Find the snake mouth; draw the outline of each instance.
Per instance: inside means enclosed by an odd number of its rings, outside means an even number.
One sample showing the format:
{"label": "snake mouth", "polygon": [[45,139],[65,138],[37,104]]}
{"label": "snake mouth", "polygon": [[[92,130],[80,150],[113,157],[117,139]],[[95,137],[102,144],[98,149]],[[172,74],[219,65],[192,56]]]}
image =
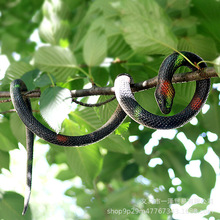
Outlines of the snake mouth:
{"label": "snake mouth", "polygon": [[167,100],[159,98],[158,100],[157,98],[157,103],[159,108],[161,112],[161,113],[165,114],[169,114],[171,112],[172,106],[172,99],[170,104],[169,102],[168,104]]}
{"label": "snake mouth", "polygon": [[169,114],[171,112],[171,108],[162,108],[164,109],[160,109],[163,114]]}
{"label": "snake mouth", "polygon": [[163,107],[161,107],[161,112],[164,114],[169,114],[171,111],[173,103],[173,98],[175,97],[170,98],[172,97],[168,97],[165,99],[163,99]]}

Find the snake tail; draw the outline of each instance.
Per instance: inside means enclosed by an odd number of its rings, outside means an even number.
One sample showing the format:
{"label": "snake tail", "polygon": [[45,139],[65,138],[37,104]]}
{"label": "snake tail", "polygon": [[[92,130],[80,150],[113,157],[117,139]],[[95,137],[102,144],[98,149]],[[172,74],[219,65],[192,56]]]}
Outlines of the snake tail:
{"label": "snake tail", "polygon": [[32,176],[33,158],[33,153],[34,139],[34,135],[27,127],[26,129],[26,141],[27,159],[27,164],[26,181],[25,195],[24,200],[24,206],[23,210],[22,215],[26,215],[25,214],[27,210],[30,198],[31,192],[32,180]]}
{"label": "snake tail", "polygon": [[[28,207],[31,193],[32,179],[32,175],[33,159],[33,155],[34,137],[34,133],[32,132],[26,127],[26,143],[27,159],[26,178],[26,183],[24,201],[24,207],[22,213],[22,215],[25,215],[26,212]],[[24,98],[24,102],[27,107],[27,111],[28,110],[31,115],[32,113],[32,109],[30,100],[28,98]],[[23,87],[23,92],[26,92],[27,90],[26,86],[24,89]]]}

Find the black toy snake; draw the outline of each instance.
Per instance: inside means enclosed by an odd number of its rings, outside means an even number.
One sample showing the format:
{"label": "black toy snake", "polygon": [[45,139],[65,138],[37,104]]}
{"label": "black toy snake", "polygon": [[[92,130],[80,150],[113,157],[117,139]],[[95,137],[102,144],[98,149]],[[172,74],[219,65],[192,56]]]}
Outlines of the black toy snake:
{"label": "black toy snake", "polygon": [[[41,138],[51,143],[63,146],[81,146],[91,144],[101,140],[115,130],[123,121],[127,114],[135,121],[145,126],[156,129],[170,129],[179,127],[185,124],[200,111],[201,108],[207,99],[210,88],[210,79],[201,80],[196,82],[196,91],[189,105],[181,112],[175,115],[166,117],[162,116],[158,116],[148,112],[139,105],[135,99],[131,91],[130,85],[132,82],[132,78],[127,74],[121,74],[116,78],[114,88],[115,86],[115,94],[119,104],[113,115],[111,117],[102,127],[92,133],[80,136],[68,136],[55,133],[44,126],[33,117],[28,99],[23,98],[22,93],[28,90],[25,85],[20,79],[14,80],[11,84],[10,92],[13,104],[19,116],[27,128],[31,138],[33,139],[32,132]],[[193,53],[183,51],[181,54],[177,53],[173,53],[165,59],[161,65],[158,77],[158,83],[155,94],[159,106],[162,112],[166,114],[170,112],[172,105],[174,94],[175,93],[171,82],[174,72],[181,66],[186,66],[195,71],[196,67],[189,63],[185,58],[187,58],[195,65],[203,59]],[[28,190],[28,198],[25,199],[25,205],[23,213],[24,214],[28,204],[30,193],[31,183],[31,179],[27,180]],[[27,140],[31,147],[28,148],[28,160],[32,160],[33,146],[32,141]],[[203,68],[207,66],[203,61],[199,68]],[[28,172],[29,172],[27,176],[31,176],[31,168],[29,165]]]}

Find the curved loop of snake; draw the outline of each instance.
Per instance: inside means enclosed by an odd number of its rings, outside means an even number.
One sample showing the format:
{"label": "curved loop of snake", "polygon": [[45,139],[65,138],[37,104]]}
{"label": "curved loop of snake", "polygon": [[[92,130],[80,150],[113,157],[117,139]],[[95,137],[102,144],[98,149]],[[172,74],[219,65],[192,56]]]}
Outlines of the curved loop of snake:
{"label": "curved loop of snake", "polygon": [[22,214],[24,215],[27,209],[30,197],[31,191],[32,168],[33,150],[33,143],[34,137],[33,133],[50,143],[62,146],[76,147],[81,146],[92,144],[101,140],[110,134],[122,123],[126,116],[126,114],[121,108],[119,104],[111,117],[102,127],[91,133],[85,135],[79,136],[69,136],[58,134],[52,131],[41,124],[32,114],[31,107],[29,99],[23,98],[22,93],[23,92],[27,91],[26,86],[22,80],[17,79],[12,82],[10,87],[10,91],[12,102],[19,116],[25,125],[27,132],[26,138],[27,152],[27,181],[26,179],[27,184],[26,188],[24,204],[24,208]]}
{"label": "curved loop of snake", "polygon": [[62,146],[82,146],[91,144],[101,140],[107,136],[115,130],[123,121],[126,116],[119,104],[115,111],[111,117],[102,127],[91,133],[85,135],[79,136],[70,136],[58,134],[52,131],[44,126],[33,116],[31,111],[27,107],[22,96],[22,92],[27,90],[25,85],[23,81],[19,79],[15,79],[11,84],[10,91],[12,102],[20,118],[27,128],[41,138],[50,143]]}
{"label": "curved loop of snake", "polygon": [[[32,165],[33,151],[33,133],[50,143],[62,146],[81,146],[91,144],[101,140],[114,131],[123,121],[127,114],[137,122],[151,128],[158,129],[168,129],[180,127],[188,122],[191,118],[197,114],[206,100],[210,89],[210,79],[201,80],[196,82],[196,91],[189,105],[181,112],[173,116],[166,117],[158,116],[148,112],[139,105],[135,99],[131,91],[130,85],[132,82],[132,78],[127,74],[122,74],[117,77],[115,81],[115,94],[119,104],[112,116],[103,126],[92,133],[80,136],[68,136],[55,133],[41,124],[32,114],[30,102],[28,98],[23,98],[22,93],[23,92],[27,91],[26,86],[22,80],[17,79],[12,82],[10,87],[10,91],[12,102],[19,116],[25,125],[27,132],[27,139],[26,141],[28,158],[27,171],[27,188],[25,196],[23,215],[25,213],[28,206],[31,190]],[[171,109],[174,95],[174,90],[171,81],[173,75],[177,68],[181,66],[187,66],[193,70],[197,69],[192,65],[181,55],[177,53],[174,53],[165,59],[160,68],[158,79],[158,83],[155,95],[159,106],[163,113],[169,113]],[[203,60],[195,54],[189,52],[181,52],[186,57],[196,64]],[[206,67],[206,63],[201,63],[201,68]]]}
{"label": "curved loop of snake", "polygon": [[[192,117],[196,116],[206,101],[209,93],[210,87],[210,79],[207,79],[196,81],[196,88],[195,93],[191,101],[187,107],[183,110],[177,114],[172,116],[161,116],[155,115],[145,110],[142,106],[138,104],[131,90],[131,86],[130,85],[134,82],[131,76],[127,74],[121,74],[116,78],[114,87],[117,100],[124,111],[135,121],[147,127],[158,129],[171,129],[180,127],[187,123]],[[156,88],[155,97],[157,101],[159,107],[163,113],[168,114],[171,109],[175,92],[171,82],[174,72],[181,66],[186,66],[194,71],[198,69],[188,62],[185,57],[189,59],[193,64],[197,65],[198,62],[202,61],[202,58],[193,53],[184,51],[179,53],[174,53],[169,56],[165,59],[161,65],[159,72],[158,79],[158,83]],[[205,62],[201,62],[200,68],[203,68],[207,66]]]}

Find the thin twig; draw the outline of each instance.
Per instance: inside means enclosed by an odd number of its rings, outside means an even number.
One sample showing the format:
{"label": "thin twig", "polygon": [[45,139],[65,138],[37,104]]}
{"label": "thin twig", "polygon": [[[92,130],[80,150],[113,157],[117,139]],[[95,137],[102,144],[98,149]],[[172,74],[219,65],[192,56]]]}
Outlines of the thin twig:
{"label": "thin twig", "polygon": [[[205,79],[209,78],[218,77],[218,75],[213,67],[208,67],[201,70],[193,71],[195,72],[190,72],[179,74],[175,74],[172,79],[173,84],[174,83],[180,83],[193,81]],[[93,87],[89,89],[75,90],[71,90],[71,96],[76,98],[77,97],[81,97],[99,95],[113,95],[115,94],[114,89],[114,87]],[[132,91],[135,92],[146,90],[155,87],[157,84],[157,77],[155,77],[148,80],[138,83],[133,84],[132,87]],[[39,90],[33,90],[35,91],[30,91],[27,95],[27,97],[32,98],[36,98],[40,97],[41,93]],[[10,96],[10,92],[0,91],[0,98],[9,98]]]}
{"label": "thin twig", "polygon": [[11,109],[9,110],[0,112],[0,114],[4,115],[2,114],[4,114],[17,112],[16,111],[15,109]]}
{"label": "thin twig", "polygon": [[11,102],[11,99],[7,99],[3,100],[0,100],[0,103],[4,103]]}
{"label": "thin twig", "polygon": [[77,99],[72,98],[72,101],[76,103],[77,104],[87,107],[99,107],[112,101],[116,98],[114,95],[113,97],[105,101],[99,103],[89,104],[91,103],[86,103],[79,101],[75,100]]}
{"label": "thin twig", "polygon": [[[178,74],[174,74],[172,81],[174,83],[182,83],[199,80],[216,77],[218,77],[218,74],[217,74],[215,69],[211,67],[208,67],[201,70],[196,70],[198,71],[184,73]],[[81,97],[97,95],[113,95],[115,94],[114,89],[114,87],[105,87],[99,88],[101,87],[94,87],[96,88],[77,90],[71,90],[71,96],[74,97]],[[135,92],[141,91],[156,87],[157,83],[157,75],[156,77],[146,80],[142,82],[133,84],[132,87],[132,91]]]}
{"label": "thin twig", "polygon": [[[15,109],[11,109],[9,110],[0,112],[0,114],[4,115],[2,114],[4,114],[17,112],[16,111]],[[39,112],[41,111],[37,110],[32,110],[32,112],[40,113]]]}

